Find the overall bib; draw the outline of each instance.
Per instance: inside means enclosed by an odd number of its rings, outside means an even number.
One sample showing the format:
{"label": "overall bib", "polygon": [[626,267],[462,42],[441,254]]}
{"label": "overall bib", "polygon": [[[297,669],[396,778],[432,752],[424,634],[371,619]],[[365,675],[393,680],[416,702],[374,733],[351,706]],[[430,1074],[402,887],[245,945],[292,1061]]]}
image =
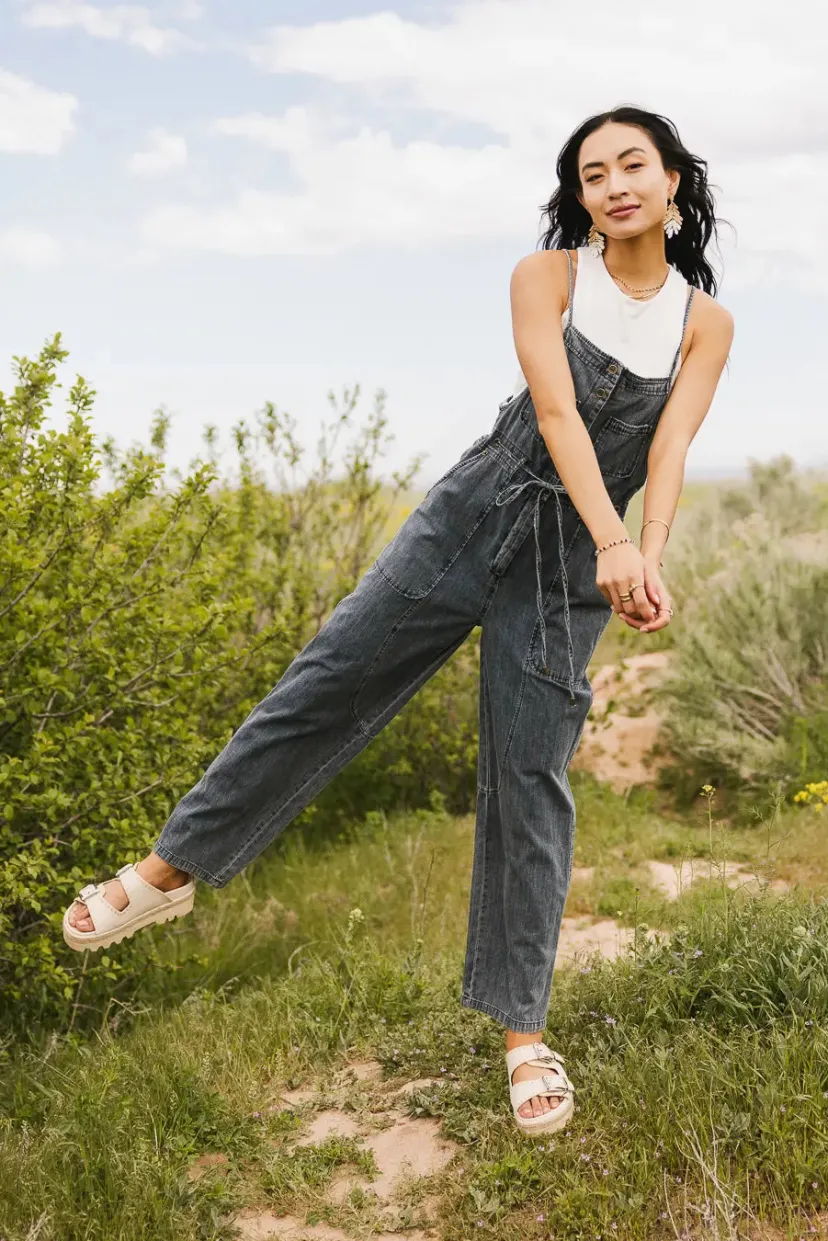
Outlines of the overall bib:
{"label": "overall bib", "polygon": [[[586,668],[613,611],[596,586],[595,544],[561,482],[540,432],[529,388],[502,402],[492,430],[474,442],[428,492],[348,596],[344,597],[270,692],[252,711],[195,786],[177,804],[153,848],[161,858],[217,888],[225,885],[268,845],[344,766],[366,746],[465,640],[476,624],[481,626],[477,806],[469,916],[461,1004],[488,1014],[515,1032],[535,1032],[545,1026],[561,919],[571,878],[576,813],[567,773],[593,699]],[[589,432],[609,495],[622,520],[631,497],[645,483],[647,452],[673,380],[694,291],[691,285],[670,376],[652,379],[637,375],[585,337],[572,323],[573,273],[569,250],[569,312],[564,337],[579,411]]]}

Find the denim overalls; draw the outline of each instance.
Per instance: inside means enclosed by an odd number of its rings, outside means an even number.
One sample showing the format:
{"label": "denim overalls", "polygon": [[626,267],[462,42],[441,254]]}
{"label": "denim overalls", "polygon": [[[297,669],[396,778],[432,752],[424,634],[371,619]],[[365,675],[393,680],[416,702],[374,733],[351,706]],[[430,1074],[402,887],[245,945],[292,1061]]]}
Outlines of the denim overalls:
{"label": "denim overalls", "polygon": [[[503,402],[491,431],[477,439],[425,495],[350,594],[343,598],[268,695],[255,707],[195,786],[178,802],[154,847],[160,857],[216,887],[223,886],[264,849],[346,764],[366,746],[465,640],[476,624],[481,631],[477,810],[462,1005],[487,1013],[511,1030],[534,1033],[545,1026],[559,931],[570,880],[574,848],[575,806],[566,774],[593,699],[586,668],[613,610],[596,586],[595,545],[560,480],[538,426],[529,388]],[[589,431],[609,495],[622,519],[630,499],[646,480],[647,452],[673,380],[694,291],[690,285],[681,334],[668,378],[639,377],[584,336],[572,325],[573,273],[569,250],[569,313],[564,335],[580,413]]]}

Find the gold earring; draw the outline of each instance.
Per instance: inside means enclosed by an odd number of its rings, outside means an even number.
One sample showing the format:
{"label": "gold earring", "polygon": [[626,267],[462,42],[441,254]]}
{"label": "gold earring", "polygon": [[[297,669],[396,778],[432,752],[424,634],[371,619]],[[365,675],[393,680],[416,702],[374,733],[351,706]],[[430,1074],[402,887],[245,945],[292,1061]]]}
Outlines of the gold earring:
{"label": "gold earring", "polygon": [[605,247],[605,240],[604,236],[596,227],[594,220],[590,228],[587,239],[588,246],[591,252],[598,258],[603,252]]}
{"label": "gold earring", "polygon": [[682,217],[675,203],[674,198],[671,198],[668,204],[668,207],[664,217],[664,230],[667,236],[671,237],[678,233],[682,224]]}

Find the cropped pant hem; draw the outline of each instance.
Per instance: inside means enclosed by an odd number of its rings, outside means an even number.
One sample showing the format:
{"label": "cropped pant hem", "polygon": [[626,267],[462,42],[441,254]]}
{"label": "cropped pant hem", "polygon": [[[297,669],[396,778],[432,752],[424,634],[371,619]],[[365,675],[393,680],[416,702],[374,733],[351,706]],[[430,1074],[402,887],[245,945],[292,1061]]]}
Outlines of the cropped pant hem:
{"label": "cropped pant hem", "polygon": [[153,852],[169,864],[194,876],[215,888],[225,887],[229,880],[221,880],[199,864],[191,861],[176,854],[160,841],[156,841],[152,848]]}
{"label": "cropped pant hem", "polygon": [[480,1011],[490,1016],[509,1029],[517,1033],[526,1033],[541,1032],[545,1029],[546,1021],[546,1015],[539,1017],[536,1021],[516,1020],[492,1004],[478,999],[464,992],[461,996],[461,1006]]}

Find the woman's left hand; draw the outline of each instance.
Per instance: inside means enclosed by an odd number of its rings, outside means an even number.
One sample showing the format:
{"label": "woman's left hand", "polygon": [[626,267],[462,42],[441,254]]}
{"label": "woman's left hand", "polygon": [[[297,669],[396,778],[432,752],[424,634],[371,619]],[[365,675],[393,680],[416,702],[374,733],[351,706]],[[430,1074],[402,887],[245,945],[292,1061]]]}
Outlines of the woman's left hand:
{"label": "woman's left hand", "polygon": [[[644,557],[644,582],[646,594],[657,613],[656,617],[649,621],[626,612],[617,613],[626,624],[640,632],[651,632],[664,628],[672,619],[672,600],[661,579],[658,560]],[[640,587],[633,594],[633,601],[639,599],[643,600],[643,593]]]}

